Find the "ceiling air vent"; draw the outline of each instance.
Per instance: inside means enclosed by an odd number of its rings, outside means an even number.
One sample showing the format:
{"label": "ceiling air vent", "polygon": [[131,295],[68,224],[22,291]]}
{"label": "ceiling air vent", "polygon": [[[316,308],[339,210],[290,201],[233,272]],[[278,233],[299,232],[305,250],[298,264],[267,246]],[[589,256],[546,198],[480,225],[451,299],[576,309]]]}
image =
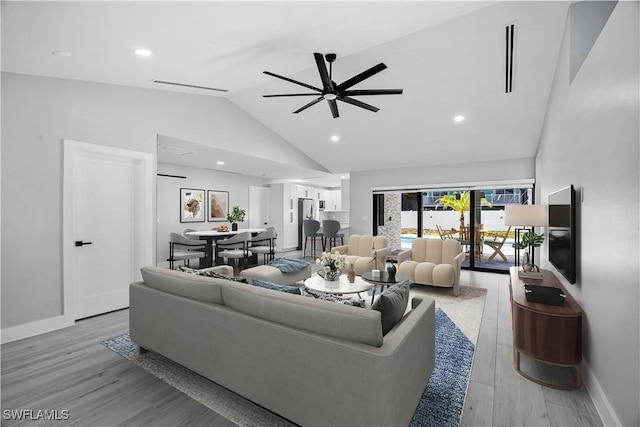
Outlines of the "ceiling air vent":
{"label": "ceiling air vent", "polygon": [[511,93],[513,90],[513,81],[514,61],[515,39],[515,23],[511,23],[505,27],[506,39],[506,51],[505,84],[506,93]]}
{"label": "ceiling air vent", "polygon": [[152,80],[153,83],[168,85],[198,89],[208,90],[215,91],[224,92],[228,92],[228,90],[224,89],[215,88],[196,85],[192,85],[188,84],[173,82],[158,80]]}

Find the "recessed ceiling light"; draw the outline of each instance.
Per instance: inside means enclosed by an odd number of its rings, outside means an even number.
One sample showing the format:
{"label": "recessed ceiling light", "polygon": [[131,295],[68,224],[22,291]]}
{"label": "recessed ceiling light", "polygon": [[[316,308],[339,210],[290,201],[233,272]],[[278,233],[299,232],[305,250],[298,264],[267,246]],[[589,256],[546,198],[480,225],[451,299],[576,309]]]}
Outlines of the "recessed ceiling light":
{"label": "recessed ceiling light", "polygon": [[53,55],[60,58],[67,58],[71,56],[71,53],[66,51],[53,51],[52,54]]}
{"label": "recessed ceiling light", "polygon": [[454,121],[459,122],[464,121],[465,117],[461,115],[459,115],[454,117]]}
{"label": "recessed ceiling light", "polygon": [[223,161],[217,161],[217,164],[219,165],[223,165],[226,163]]}
{"label": "recessed ceiling light", "polygon": [[335,142],[339,141],[339,137],[336,135],[332,135],[330,139]]}
{"label": "recessed ceiling light", "polygon": [[134,53],[139,56],[143,56],[144,57],[149,56],[153,53],[148,49],[144,48],[138,48],[134,50]]}

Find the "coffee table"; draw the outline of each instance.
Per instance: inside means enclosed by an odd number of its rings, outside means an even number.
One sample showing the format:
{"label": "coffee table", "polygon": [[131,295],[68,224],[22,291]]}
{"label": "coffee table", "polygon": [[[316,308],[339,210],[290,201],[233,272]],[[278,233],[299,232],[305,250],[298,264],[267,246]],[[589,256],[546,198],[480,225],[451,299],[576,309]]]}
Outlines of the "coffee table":
{"label": "coffee table", "polygon": [[373,285],[374,291],[372,297],[372,305],[375,297],[375,287],[380,284],[382,292],[385,286],[390,286],[396,284],[405,280],[409,280],[410,276],[401,273],[397,273],[393,276],[390,276],[386,270],[380,270],[380,276],[374,279],[371,271],[366,272],[361,275],[361,278],[369,282]]}
{"label": "coffee table", "polygon": [[304,282],[304,286],[310,289],[322,292],[339,295],[364,292],[374,287],[374,284],[368,282],[357,276],[355,278],[354,283],[349,283],[347,275],[343,274],[338,281],[328,281],[317,274],[313,274],[311,278],[306,279]]}

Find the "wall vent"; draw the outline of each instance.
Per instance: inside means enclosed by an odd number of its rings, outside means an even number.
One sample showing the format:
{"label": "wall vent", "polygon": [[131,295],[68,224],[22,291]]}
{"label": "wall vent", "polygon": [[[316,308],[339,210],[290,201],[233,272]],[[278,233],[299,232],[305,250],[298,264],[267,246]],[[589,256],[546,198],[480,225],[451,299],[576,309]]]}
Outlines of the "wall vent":
{"label": "wall vent", "polygon": [[169,85],[199,89],[215,91],[224,92],[228,92],[228,90],[203,86],[187,84],[182,83],[172,82],[160,80],[152,80],[153,83],[168,85]]}
{"label": "wall vent", "polygon": [[513,92],[514,59],[515,47],[516,23],[510,23],[505,28],[506,53],[505,70],[505,88],[507,94]]}

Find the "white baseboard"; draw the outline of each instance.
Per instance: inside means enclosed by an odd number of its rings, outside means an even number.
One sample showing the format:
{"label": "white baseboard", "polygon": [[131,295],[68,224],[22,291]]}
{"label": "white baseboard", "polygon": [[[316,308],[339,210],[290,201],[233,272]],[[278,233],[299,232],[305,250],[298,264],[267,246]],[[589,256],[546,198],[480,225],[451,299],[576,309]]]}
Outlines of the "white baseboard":
{"label": "white baseboard", "polygon": [[583,382],[599,414],[604,426],[622,426],[603,390],[587,363],[583,359],[582,364]]}
{"label": "white baseboard", "polygon": [[76,321],[68,316],[63,315],[55,317],[6,328],[1,329],[1,343],[3,344],[38,335],[60,329],[74,325]]}

